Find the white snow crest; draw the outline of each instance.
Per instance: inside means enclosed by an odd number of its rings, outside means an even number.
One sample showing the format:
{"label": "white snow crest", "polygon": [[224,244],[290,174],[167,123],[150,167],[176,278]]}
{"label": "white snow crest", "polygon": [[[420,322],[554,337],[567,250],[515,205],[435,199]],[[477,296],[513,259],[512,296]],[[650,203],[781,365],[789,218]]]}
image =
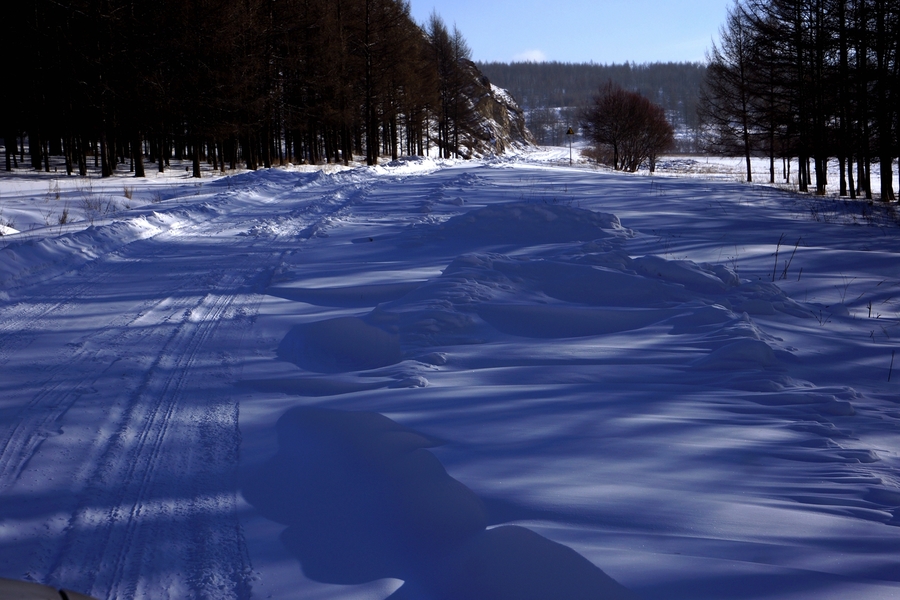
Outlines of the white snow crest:
{"label": "white snow crest", "polygon": [[156,235],[162,231],[180,226],[181,219],[171,214],[153,212],[149,214],[111,223],[106,225],[91,226],[86,229],[53,237],[32,239],[25,241],[13,241],[0,250],[0,285],[9,288],[15,287],[20,283],[31,283],[52,277],[60,272],[72,269],[111,252],[131,242]]}

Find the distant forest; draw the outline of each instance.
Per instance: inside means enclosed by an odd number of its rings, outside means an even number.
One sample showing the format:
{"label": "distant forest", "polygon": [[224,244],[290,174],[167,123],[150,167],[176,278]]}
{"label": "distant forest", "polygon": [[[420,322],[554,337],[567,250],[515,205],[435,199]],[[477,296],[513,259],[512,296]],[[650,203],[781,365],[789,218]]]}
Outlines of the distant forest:
{"label": "distant forest", "polygon": [[[706,71],[703,63],[596,64],[592,63],[532,62],[518,62],[510,63],[489,62],[477,64],[480,70],[495,84],[508,90],[524,109],[530,112],[529,126],[540,144],[559,144],[568,125],[577,126],[577,112],[588,105],[601,86],[610,80],[628,90],[636,92],[663,107],[672,123],[680,130],[696,130],[698,126],[697,106]],[[559,123],[551,123],[555,114]]]}
{"label": "distant forest", "polygon": [[467,43],[455,28],[449,30],[436,15],[422,28],[411,19],[407,0],[27,0],[13,3],[3,10],[8,25],[5,40],[17,55],[4,66],[0,133],[3,137],[7,171],[20,166],[27,156],[31,168],[50,170],[49,156],[65,157],[66,172],[86,175],[89,161],[106,176],[124,167],[143,177],[145,160],[162,172],[171,158],[192,160],[194,176],[199,177],[201,160],[223,170],[243,162],[249,169],[288,162],[348,162],[355,155],[365,156],[370,165],[382,155],[420,154],[437,145],[445,156],[459,155],[461,130],[475,125],[469,94],[472,81]]}

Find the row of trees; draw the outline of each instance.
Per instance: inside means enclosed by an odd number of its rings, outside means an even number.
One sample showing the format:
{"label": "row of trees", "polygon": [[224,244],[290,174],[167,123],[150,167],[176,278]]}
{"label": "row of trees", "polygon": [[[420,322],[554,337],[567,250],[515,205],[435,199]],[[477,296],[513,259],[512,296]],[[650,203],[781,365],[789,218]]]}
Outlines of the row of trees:
{"label": "row of trees", "polygon": [[145,158],[163,171],[171,157],[192,160],[194,175],[199,177],[203,159],[223,170],[244,162],[249,169],[285,162],[347,162],[356,154],[375,164],[380,155],[423,154],[435,143],[445,157],[459,153],[460,129],[470,123],[472,104],[467,97],[472,75],[464,66],[471,54],[459,30],[449,30],[436,14],[422,28],[412,20],[405,0],[70,0],[31,0],[12,4],[6,17],[15,27],[8,28],[7,45],[18,50],[15,60],[7,61],[4,79],[6,109],[0,112],[0,133],[5,140],[7,171],[25,158],[26,139],[32,168],[49,170],[49,156],[65,156],[66,172],[86,174],[89,160],[94,160],[105,177],[124,164],[143,177]]}
{"label": "row of trees", "polygon": [[700,111],[713,148],[745,156],[748,181],[752,180],[750,157],[758,153],[770,157],[770,181],[775,181],[775,158],[799,158],[799,189],[825,193],[828,158],[837,158],[840,168],[840,195],[872,197],[870,178],[872,162],[879,161],[882,200],[894,200],[892,162],[900,152],[898,140],[900,97],[900,62],[897,55],[900,42],[900,3],[892,0],[737,0],[728,13],[719,44],[710,50],[705,91],[701,99]]}
{"label": "row of trees", "polygon": [[527,114],[527,126],[538,145],[561,146],[568,144],[567,133],[569,128],[579,121],[580,108],[572,107],[558,108],[544,107],[530,109]]}
{"label": "row of trees", "polygon": [[635,172],[643,162],[648,162],[650,173],[655,172],[656,157],[674,145],[674,129],[667,119],[664,109],[638,93],[627,90],[610,80],[601,87],[590,105],[581,111],[581,124],[587,138],[593,143],[592,154],[595,159],[611,166],[616,170]]}

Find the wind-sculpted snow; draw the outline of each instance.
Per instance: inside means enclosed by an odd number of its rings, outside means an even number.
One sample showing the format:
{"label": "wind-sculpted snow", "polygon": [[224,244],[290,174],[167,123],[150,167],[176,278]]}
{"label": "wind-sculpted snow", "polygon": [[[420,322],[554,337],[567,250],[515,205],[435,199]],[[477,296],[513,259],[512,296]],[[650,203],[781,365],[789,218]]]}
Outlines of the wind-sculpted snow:
{"label": "wind-sculpted snow", "polygon": [[[326,255],[315,253],[289,260],[270,293],[303,307],[303,324],[294,325],[279,343],[277,357],[302,368],[292,376],[280,377],[277,389],[290,396],[317,398],[327,372],[335,373],[330,406],[360,408],[378,406],[430,423],[435,431],[458,433],[467,442],[448,453],[494,506],[510,520],[601,523],[607,537],[613,523],[638,522],[648,528],[705,528],[700,515],[721,512],[717,501],[734,485],[748,510],[778,521],[780,510],[746,500],[747,489],[817,514],[852,515],[877,523],[896,520],[866,487],[858,492],[865,509],[836,491],[852,478],[827,469],[864,465],[887,469],[882,456],[829,428],[832,419],[858,418],[860,404],[872,401],[849,386],[823,387],[810,382],[809,348],[798,348],[795,332],[819,330],[824,303],[792,299],[779,285],[738,272],[737,264],[670,256],[673,237],[666,239],[665,255],[646,252],[648,235],[623,225],[615,214],[547,202],[522,202],[512,185],[513,202],[494,201],[480,207],[473,184],[502,199],[503,178],[474,169],[418,194],[414,189],[371,206],[377,212],[404,200],[408,211],[427,215],[404,228],[356,227],[326,246],[343,265],[374,265],[358,286],[328,285],[320,270],[303,266]],[[599,552],[646,597],[720,597],[731,584],[695,572],[694,584],[676,584],[677,572],[692,562],[652,556],[666,584],[639,583],[637,572],[609,553]],[[569,435],[580,419],[596,413],[599,420],[622,414],[626,422],[599,427],[617,439],[628,436],[616,460],[599,467],[587,434]],[[642,478],[648,467],[675,498],[697,477],[710,483],[712,494],[653,516],[633,506],[658,505]],[[652,439],[671,439],[672,418],[695,424],[669,460],[654,457]],[[410,256],[441,271],[423,280],[421,268],[404,277],[377,275],[395,256]],[[763,567],[745,576],[751,598],[779,593],[778,577],[766,584]],[[412,575],[393,574],[406,581],[395,597],[436,597]],[[796,572],[797,589],[835,584],[834,579]],[[303,565],[315,553],[286,532],[286,544]],[[853,578],[833,589],[864,589],[877,596],[878,584]],[[801,493],[823,475],[836,485]],[[565,495],[593,500],[600,506],[558,500]],[[747,557],[719,545],[716,556]],[[710,454],[696,453],[693,445],[719,447]],[[576,455],[587,473],[567,466]],[[583,538],[551,529],[560,540]],[[316,272],[314,286],[298,274]],[[499,484],[509,478],[521,481],[510,488]],[[796,464],[810,465],[808,473],[796,473]],[[624,448],[644,448],[628,459]],[[503,580],[496,564],[485,570]],[[336,314],[344,315],[315,320],[315,313]],[[516,425],[504,429],[506,411]],[[456,597],[477,597],[470,588]],[[250,388],[267,391],[259,379]],[[369,390],[353,388],[354,377]],[[754,527],[769,527],[753,516]],[[640,417],[648,409],[659,417]],[[446,563],[441,572],[455,573]]]}
{"label": "wind-sculpted snow", "polygon": [[[346,317],[295,326],[279,345],[278,356],[313,372],[364,371],[401,362],[401,348],[410,356],[421,351],[423,346],[479,343],[489,335],[486,326],[509,335],[534,338],[586,337],[639,330],[657,323],[672,333],[694,334],[702,330],[707,341],[716,335],[715,347],[741,342],[746,332],[732,323],[743,322],[741,308],[773,315],[776,310],[808,317],[811,311],[790,300],[776,287],[742,282],[732,270],[722,265],[700,265],[687,260],[669,260],[650,255],[632,259],[617,248],[633,234],[622,228],[616,216],[567,207],[510,203],[473,210],[440,224],[417,227],[393,240],[402,248],[414,238],[421,253],[440,241],[455,249],[481,249],[499,244],[536,245],[579,243],[577,253],[571,247],[543,249],[539,258],[489,254],[466,254],[453,259],[440,276],[420,284],[387,284],[354,288],[311,289],[280,286],[269,291],[280,297],[324,306],[378,306],[362,319]],[[769,368],[777,364],[770,336],[756,353],[719,350],[699,363],[721,366],[723,361]],[[703,320],[712,310],[713,322]]]}
{"label": "wind-sculpted snow", "polygon": [[178,219],[172,215],[152,213],[148,215],[100,226],[91,226],[84,230],[55,237],[12,242],[0,250],[3,255],[0,265],[0,285],[7,289],[26,283],[32,283],[43,278],[45,270],[56,276],[60,268],[76,268],[89,261],[116,250],[125,244],[155,235],[171,227]]}
{"label": "wind-sculpted snow", "polygon": [[300,407],[288,411],[277,421],[278,453],[250,476],[244,485],[243,496],[264,515],[287,526],[280,540],[301,563],[305,574],[313,580],[335,584],[358,584],[391,577],[406,581],[390,598],[394,600],[420,598],[439,600],[541,600],[546,598],[632,600],[637,597],[572,550],[522,527],[508,526],[486,529],[491,517],[479,496],[449,475],[429,449],[441,443],[402,426],[379,414]]}
{"label": "wind-sculpted snow", "polygon": [[538,245],[627,235],[632,233],[622,228],[616,215],[597,213],[592,211],[564,206],[521,203],[512,203],[478,209],[452,218],[428,234],[428,239],[473,239],[485,244],[507,244]]}
{"label": "wind-sculpted snow", "polygon": [[[195,181],[147,179],[128,192],[117,178],[90,183],[0,180],[2,218],[19,220],[0,250],[0,578],[29,580],[102,598],[410,599],[634,597],[660,599],[877,600],[898,595],[900,357],[896,357],[900,312],[896,228],[817,221],[798,209],[806,200],[780,191],[725,182],[624,175],[568,166],[568,149],[544,149],[506,159],[460,162],[410,157],[372,167],[294,167]],[[123,208],[92,223],[80,212],[62,226],[29,226],[57,220],[50,212],[89,194],[115,197]]]}
{"label": "wind-sculpted snow", "polygon": [[399,337],[354,317],[342,317],[293,327],[278,347],[278,356],[308,370],[318,372],[340,372],[366,370],[394,364],[401,361]]}

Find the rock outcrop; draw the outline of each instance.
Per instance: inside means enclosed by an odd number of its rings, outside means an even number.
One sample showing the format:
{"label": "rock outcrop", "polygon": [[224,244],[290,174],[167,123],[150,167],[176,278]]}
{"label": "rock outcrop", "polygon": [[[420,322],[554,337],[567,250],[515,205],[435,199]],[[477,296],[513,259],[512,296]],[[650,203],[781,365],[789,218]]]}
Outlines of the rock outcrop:
{"label": "rock outcrop", "polygon": [[507,153],[512,150],[517,150],[536,145],[535,139],[526,127],[524,112],[507,91],[492,84],[473,62],[467,60],[462,66],[472,79],[470,101],[476,114],[475,122],[468,132],[460,141],[460,151],[471,158]]}

